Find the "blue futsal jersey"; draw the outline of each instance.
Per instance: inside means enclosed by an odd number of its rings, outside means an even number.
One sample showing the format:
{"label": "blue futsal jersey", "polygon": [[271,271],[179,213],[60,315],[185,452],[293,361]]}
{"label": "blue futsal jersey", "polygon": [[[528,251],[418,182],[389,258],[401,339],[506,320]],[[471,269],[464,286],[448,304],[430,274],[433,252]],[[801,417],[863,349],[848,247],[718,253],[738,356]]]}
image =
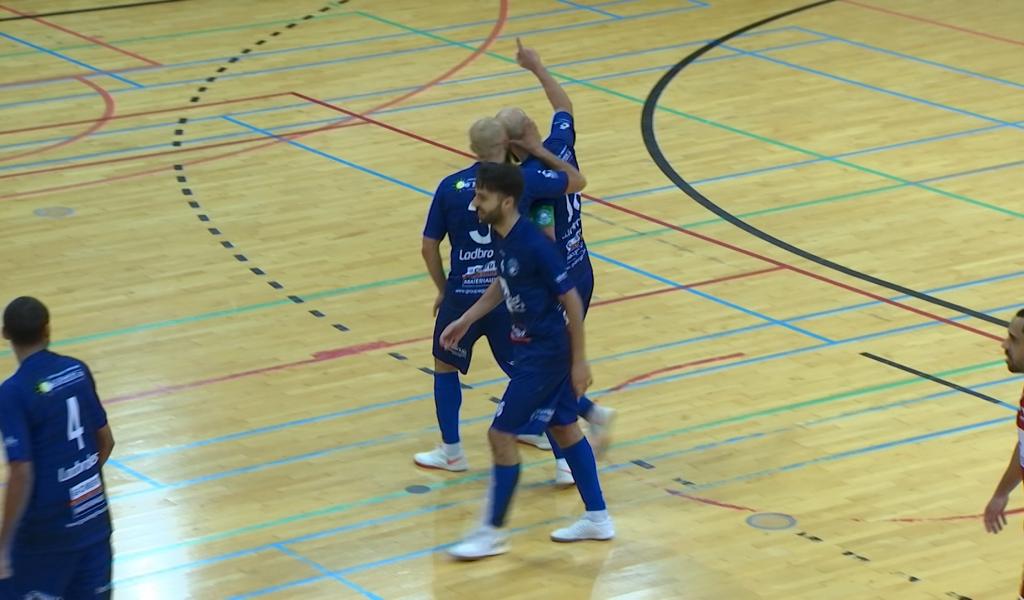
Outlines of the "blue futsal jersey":
{"label": "blue futsal jersey", "polygon": [[521,216],[505,238],[498,237],[496,244],[498,252],[499,280],[512,321],[511,339],[515,344],[515,364],[519,370],[552,371],[567,370],[571,363],[569,338],[564,311],[559,300],[560,296],[575,288],[566,271],[564,262],[547,237],[525,217]]}
{"label": "blue futsal jersey", "polygon": [[27,357],[13,376],[0,385],[0,424],[8,461],[32,461],[34,468],[34,484],[28,505],[17,531],[13,548],[16,553],[41,553],[75,551],[110,538],[111,524],[103,482],[100,473],[96,431],[107,424],[107,417],[97,395],[92,375],[85,364],[73,358],[43,350]]}
{"label": "blue futsal jersey", "polygon": [[[560,193],[543,195],[534,193],[525,194],[520,204],[521,213],[529,216],[534,205],[546,204],[553,205],[555,237],[568,269],[577,283],[581,283],[593,277],[587,249],[583,237],[581,211],[581,199],[579,194],[566,194],[564,186]],[[555,155],[579,169],[579,165],[574,146],[576,137],[573,116],[564,110],[553,114],[550,133],[543,143],[544,147]],[[538,158],[530,157],[522,163],[521,168],[526,172],[544,168]]]}
{"label": "blue futsal jersey", "polygon": [[[437,188],[428,213],[423,235],[429,239],[441,240],[448,236],[451,247],[450,270],[448,277],[446,293],[475,299],[485,291],[497,274],[497,270],[490,226],[479,222],[476,210],[472,203],[476,190],[476,173],[480,162],[446,177]],[[540,169],[523,169],[524,185],[531,197],[542,197],[564,193],[568,180],[566,173]]]}

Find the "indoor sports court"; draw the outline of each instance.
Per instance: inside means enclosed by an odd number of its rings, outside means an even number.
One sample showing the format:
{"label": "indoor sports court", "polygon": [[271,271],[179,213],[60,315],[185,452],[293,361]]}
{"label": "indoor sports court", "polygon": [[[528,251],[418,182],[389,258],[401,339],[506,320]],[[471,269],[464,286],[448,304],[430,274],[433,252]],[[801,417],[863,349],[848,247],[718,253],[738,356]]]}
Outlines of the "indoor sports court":
{"label": "indoor sports court", "polygon": [[[114,598],[154,600],[194,598],[461,599],[1012,599],[1020,583],[1024,494],[1012,495],[1008,531],[988,535],[980,517],[1014,445],[1021,379],[1008,372],[1001,347],[1008,321],[1024,304],[1019,238],[1024,219],[1024,5],[1015,0],[837,0],[809,4],[804,0],[253,0],[0,0],[0,302],[27,294],[45,301],[52,313],[53,349],[91,365],[118,444],[104,472],[114,523]],[[462,437],[471,468],[463,474],[417,468],[411,457],[438,442],[431,376],[434,289],[420,255],[424,218],[439,180],[472,162],[466,131],[476,119],[516,105],[544,124],[552,112],[538,81],[516,64],[516,36],[536,50],[573,99],[580,167],[588,180],[581,212],[597,285],[586,328],[594,401],[618,411],[612,447],[598,466],[617,538],[607,542],[555,545],[547,533],[579,516],[578,493],[554,486],[551,454],[522,445],[523,469],[510,515],[511,552],[482,562],[456,563],[444,551],[478,520],[491,473],[487,431],[507,379],[480,343],[462,391]],[[5,378],[18,365],[5,344],[0,361]]]}

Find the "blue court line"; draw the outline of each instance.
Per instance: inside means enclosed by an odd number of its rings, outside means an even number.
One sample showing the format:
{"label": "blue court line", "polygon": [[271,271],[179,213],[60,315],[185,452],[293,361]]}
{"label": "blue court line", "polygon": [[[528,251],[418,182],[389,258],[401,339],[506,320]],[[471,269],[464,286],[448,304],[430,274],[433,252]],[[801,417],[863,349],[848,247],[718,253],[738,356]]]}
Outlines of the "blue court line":
{"label": "blue court line", "polygon": [[[863,415],[888,411],[897,408],[903,408],[951,396],[962,394],[959,390],[948,390],[924,396],[848,411],[830,416],[785,426],[770,430],[739,435],[726,439],[703,443],[646,457],[644,461],[653,464],[659,461],[739,444],[747,441],[764,439],[770,436],[837,421],[841,421]],[[975,390],[1018,382],[1021,378],[1014,376],[987,382],[965,387]],[[613,471],[634,466],[630,461],[607,466],[606,470]],[[1019,408],[1001,401],[999,406],[1015,412]],[[638,445],[627,442],[613,445],[618,449]]]}
{"label": "blue court line", "polygon": [[828,39],[875,52],[897,57],[906,60],[920,63],[948,71],[1024,90],[1024,84],[977,72],[953,66],[948,64],[919,57],[905,53],[864,43],[850,39],[799,26],[792,26],[792,29],[819,35]]}
{"label": "blue court line", "polygon": [[[619,58],[635,56],[654,51],[662,51],[700,45],[704,41],[691,41],[649,50],[641,50],[552,64],[552,68],[559,68],[591,62],[602,62]],[[437,87],[464,84],[468,83],[523,75],[523,69],[517,69],[440,82]],[[405,86],[394,88],[327,99],[331,102],[341,102],[407,92],[417,89],[422,86]],[[168,127],[177,123],[175,120],[160,123],[99,131],[89,138]],[[593,81],[628,76],[667,69],[670,65],[658,65],[652,67],[609,73],[579,81]],[[304,101],[272,107],[229,113],[232,117],[269,112],[287,111],[291,109],[308,107],[308,103]],[[11,149],[35,145],[41,145],[68,140],[71,136],[60,136],[12,144],[0,145],[0,149]],[[789,49],[802,46],[828,42],[823,39],[816,39],[763,48],[757,51],[765,52]],[[702,59],[696,62],[709,62],[744,57],[736,52],[728,55]],[[502,92],[502,94],[510,94],[528,90],[543,89],[538,85],[532,85],[528,87]],[[219,119],[223,114],[193,119],[189,122],[196,123]],[[195,141],[207,141],[226,138],[230,136],[213,136]],[[82,158],[105,155],[102,152],[97,154],[81,155],[71,158]],[[33,166],[49,163],[22,163],[16,166]],[[783,30],[764,30],[761,35],[780,32]],[[135,148],[139,150],[146,150],[162,146],[147,146]],[[305,125],[320,123],[327,120],[305,122]],[[436,103],[421,106],[436,106]],[[469,99],[480,99],[476,95]],[[490,94],[480,97],[494,97]],[[127,150],[120,150],[116,153],[122,153]],[[422,105],[410,105],[414,107]]]}
{"label": "blue court line", "polygon": [[558,2],[575,8],[579,10],[593,12],[600,15],[608,17],[612,19],[621,19],[622,17],[613,13],[591,6],[584,5],[568,0],[557,0]]}
{"label": "blue court line", "polygon": [[716,488],[733,483],[766,477],[791,471],[818,464],[830,462],[877,452],[924,441],[929,441],[1000,424],[1014,420],[1015,416],[1002,417],[927,433],[851,450],[822,456],[812,459],[710,482],[686,487],[686,491],[699,491]]}
{"label": "blue court line", "polygon": [[226,115],[223,119],[248,129],[254,132],[279,140],[296,147],[362,172],[425,195],[432,197],[432,193],[424,189],[374,170],[319,150],[296,141],[282,137],[264,129],[259,128]]}
{"label": "blue court line", "polygon": [[[87,153],[59,158],[4,165],[0,165],[0,171],[6,171],[59,164],[73,163],[88,159],[129,154],[154,150],[166,149],[166,143]],[[508,96],[541,90],[539,84],[479,95],[411,105],[377,111],[375,115],[384,116],[394,113],[416,111],[438,107],[475,102],[477,100]],[[331,117],[272,127],[266,129],[276,133],[305,127],[353,120],[349,117]],[[207,143],[246,137],[247,133],[227,133],[201,137],[183,141],[182,147],[200,145]],[[583,80],[578,82],[593,82],[632,76],[644,72],[661,71],[663,67],[650,67],[626,72],[606,74]],[[252,114],[282,110],[277,108],[230,113],[197,120],[218,119],[245,114]],[[356,97],[325,100],[336,103],[370,96],[363,94]],[[788,164],[775,167],[763,168],[762,172],[788,168]],[[41,145],[39,141],[12,145],[11,147],[21,145]],[[308,108],[310,104],[305,102],[290,108]],[[164,126],[140,126],[140,129],[156,129]],[[717,57],[709,60],[724,60],[732,57]],[[824,159],[814,159],[818,161],[828,162]]]}
{"label": "blue court line", "polygon": [[[871,412],[877,412],[924,402],[962,393],[955,390],[947,390],[926,396],[892,403],[879,407],[869,407],[772,430],[736,436],[725,440],[705,443],[689,448],[651,456],[644,459],[649,462],[686,454],[697,453],[754,439],[761,439],[768,436],[803,427],[817,425],[838,420],[843,420]],[[419,509],[371,519],[283,540],[277,543],[292,545],[371,527],[382,524],[404,520],[462,505],[473,500],[465,500],[438,504]],[[116,581],[121,585],[186,569],[199,568],[269,550],[273,544],[264,544],[246,549],[203,559]],[[1016,381],[1019,377],[1010,377],[966,387],[980,389]],[[621,463],[602,467],[601,472],[612,472],[631,467],[634,463]],[[628,442],[615,444],[616,448],[634,446]],[[535,487],[547,483],[542,482],[528,487]]]}
{"label": "blue court line", "polygon": [[[215,473],[166,485],[158,490],[139,490],[110,496],[111,503],[133,497],[150,494],[154,491],[165,492],[169,489],[179,489],[210,481],[218,480],[329,455],[336,452],[378,445],[433,430],[433,425],[420,430],[396,434],[320,450]],[[680,374],[663,376],[632,384],[614,391],[619,392],[636,388],[672,382],[682,379],[802,354],[836,345],[843,345],[878,338],[941,324],[933,320],[925,323],[888,330],[832,342],[783,351],[719,365],[697,369]],[[668,346],[663,344],[655,347],[642,348],[605,357],[590,362],[594,363],[661,350]],[[650,438],[644,443],[690,431],[688,427],[677,430],[672,430],[659,434],[657,438]],[[473,384],[474,389],[504,382],[504,377]],[[482,416],[461,420],[460,424],[476,423],[492,417],[491,412]],[[611,387],[588,394],[592,398],[598,398],[613,392]],[[755,326],[723,333],[733,334],[746,332],[759,327]],[[407,398],[400,401],[393,401],[383,404],[392,405],[398,402],[412,401]],[[420,394],[418,398],[430,397],[432,394]],[[704,338],[725,336],[713,334]],[[998,310],[1008,309],[1001,306]],[[672,345],[684,345],[677,342]],[[284,425],[276,429],[284,429]]]}
{"label": "blue court line", "polygon": [[804,329],[776,319],[734,303],[717,297],[697,289],[689,287],[669,279],[592,251],[589,251],[590,256],[619,267],[698,296],[754,317],[785,328],[795,332],[829,344],[833,342],[833,340]]}
{"label": "blue court line", "polygon": [[409,434],[392,434],[386,436],[337,446],[246,466],[204,475],[199,477],[167,484],[157,484],[159,488],[114,494],[107,496],[111,502],[116,502],[141,495],[148,495],[154,491],[165,493],[170,490],[185,488],[200,484],[295,463],[307,461],[335,453],[388,443],[405,437]]}
{"label": "blue court line", "polygon": [[897,91],[852,79],[758,53],[757,51],[747,51],[724,43],[721,47],[795,70],[815,75],[852,86],[899,98],[948,112],[1010,127],[1024,129],[1024,127],[1008,121],[940,103]]}
{"label": "blue court line", "polygon": [[[926,144],[996,131],[1007,127],[1003,125],[993,125],[983,127],[911,140],[836,154],[826,158],[816,158],[740,172],[714,176],[693,181],[693,185],[707,184],[753,176],[769,172],[783,170],[820,163],[828,163],[838,159],[884,152],[894,149]],[[612,201],[663,192],[679,190],[675,185],[666,185],[646,189],[607,196],[603,199]],[[1015,125],[1024,125],[1024,121],[1018,121]],[[593,203],[589,199],[584,204]]]}
{"label": "blue court line", "polygon": [[[170,454],[214,444],[228,442],[298,426],[313,424],[432,398],[434,393],[430,392],[329,413],[241,431],[234,433],[172,446],[120,456],[118,460],[123,463]],[[768,322],[756,325],[697,336],[594,358],[590,362],[597,364],[626,357],[741,334],[771,326]],[[991,283],[1024,277],[1024,270],[1011,273],[928,289],[924,293],[934,294],[979,286]],[[867,307],[883,305],[881,301],[874,300],[856,304],[793,317],[785,320],[791,322],[809,320],[851,312]],[[505,376],[469,384],[474,388],[481,388],[507,381]],[[911,298],[905,295],[893,296],[891,300],[901,300]]]}
{"label": "blue court line", "polygon": [[[399,38],[413,37],[417,35],[410,32],[401,32],[340,41],[271,50],[257,50],[245,56],[247,61],[257,58],[320,49],[362,44],[368,42],[389,40]],[[220,64],[235,56],[231,55],[160,65],[146,65],[121,69],[119,73],[146,71],[168,71],[173,69],[208,64]],[[508,22],[572,13],[574,9],[559,9],[519,15],[508,16]],[[434,33],[494,24],[494,19],[430,28],[424,31]],[[16,83],[0,83],[0,88],[12,88],[29,87],[67,82],[68,78],[56,80]],[[639,0],[612,0],[594,6],[606,6],[633,3]],[[356,13],[348,13],[349,16],[360,16]],[[90,74],[85,77],[94,77]]]}
{"label": "blue court line", "polygon": [[276,544],[272,546],[282,553],[312,568],[325,576],[338,582],[352,590],[371,600],[383,600],[383,598],[369,591],[364,588],[340,575],[333,573],[328,569],[322,565],[280,544]]}
{"label": "blue court line", "polygon": [[[931,294],[963,289],[1024,277],[1024,271],[1016,271],[1010,273],[993,276],[961,283],[928,289],[925,293]],[[830,309],[797,316],[786,320],[795,322],[838,314],[842,312],[849,312],[872,306],[879,306],[884,304],[880,301],[872,300],[836,309]],[[888,298],[894,301],[911,300],[911,296],[901,294]]]}
{"label": "blue court line", "polygon": [[[75,162],[81,160],[126,154],[166,148],[166,143],[125,148],[81,154],[65,157],[4,165],[0,166],[0,171],[12,170]],[[379,111],[375,114],[384,115],[396,112],[413,111],[442,106],[473,102],[482,99],[514,95],[543,89],[537,83],[528,86],[447,100],[416,104]],[[220,119],[226,116],[237,116],[284,111],[297,108],[309,108],[309,103],[304,101],[286,105],[197,118],[190,122],[196,123]],[[627,77],[650,72],[660,72],[670,65],[659,65],[620,72],[608,73],[578,81],[589,82]],[[409,86],[393,89],[326,99],[330,102],[344,102],[414,90],[421,86]],[[89,137],[100,137],[153,129],[160,129],[172,126],[176,121],[101,131]],[[268,128],[269,131],[281,131],[349,119],[336,116]],[[229,133],[202,137],[184,141],[182,146],[188,146],[230,139],[245,137],[245,133]],[[442,82],[440,86],[461,84],[521,74],[521,71],[508,71],[503,73]],[[11,149],[28,146],[38,146],[70,138],[66,136],[1,145],[0,149]],[[819,39],[763,49],[771,51],[824,42]],[[725,60],[742,57],[737,54],[709,58],[702,62]]]}
{"label": "blue court line", "polygon": [[[405,512],[365,520],[283,540],[276,543],[283,544],[296,544],[332,536],[338,534],[361,530],[392,522],[400,521],[448,509],[457,504],[449,502],[429,506]],[[274,544],[268,543],[262,545],[251,547],[212,557],[198,560],[181,565],[170,567],[144,574],[117,579],[113,582],[119,586],[129,585],[137,581],[159,576],[189,568],[203,567],[271,550]]]}
{"label": "blue court line", "polygon": [[[1011,415],[980,422],[914,436],[818,457],[808,460],[695,486],[687,486],[686,491],[699,491],[741,481],[764,477],[784,472],[792,471],[816,464],[831,462],[950,436],[1006,422],[1016,418]],[[332,574],[345,575],[368,570],[431,554],[451,546],[450,543],[435,546],[333,571]],[[258,590],[234,598],[250,598],[311,583],[323,579],[322,577],[313,580],[305,579]],[[654,497],[637,499],[621,503],[617,506],[637,504],[663,498],[663,493]],[[628,462],[600,469],[604,472],[619,470],[632,465]],[[551,520],[519,528],[519,530],[530,529],[552,521]]]}
{"label": "blue court line", "polygon": [[0,36],[14,42],[53,56],[99,74],[105,75],[112,78],[128,84],[138,89],[144,88],[144,86],[114,73],[97,68],[60,53],[10,35],[6,33],[0,32]]}
{"label": "blue court line", "polygon": [[[672,286],[683,288],[687,292],[755,317],[775,324],[826,343],[832,343],[832,340],[790,324],[781,322],[732,302],[720,299],[712,295],[697,289],[686,287],[680,284],[617,260],[590,252],[592,256],[649,278],[654,279]],[[224,119],[264,135],[276,138],[296,147],[306,150],[324,158],[331,160],[420,193],[428,198],[433,197],[433,193],[408,183],[298,142],[278,136],[272,133],[237,120],[231,117],[224,117]]]}
{"label": "blue court line", "polygon": [[[938,321],[928,321],[920,323],[834,341],[827,344],[820,344],[782,351],[770,354],[732,362],[722,365],[715,365],[673,375],[669,375],[633,383],[626,386],[621,390],[628,390],[673,382],[710,373],[794,356],[831,347],[845,345],[910,332],[944,324]],[[1019,307],[1019,302],[991,309],[997,311],[1008,311]],[[948,318],[952,321],[961,321],[972,317],[968,315],[958,315]],[[589,396],[592,398],[598,397],[608,392],[598,392]]]}
{"label": "blue court line", "polygon": [[[532,36],[543,33],[583,28],[667,14],[684,12],[700,8],[699,6],[691,6],[628,16],[618,20],[604,19],[562,26],[531,30],[515,33],[501,35],[497,39],[506,39],[518,36]],[[312,67],[353,61],[356,57],[343,57],[338,59],[274,68],[220,76],[217,80],[224,80]],[[29,104],[39,104],[70,99],[92,97],[94,93],[83,93],[0,104],[0,109]],[[205,78],[198,78],[173,82],[165,82],[148,85],[146,89],[156,89],[170,86],[195,84],[205,82]],[[451,44],[444,44],[419,47],[414,51],[450,48]],[[369,55],[376,58],[410,53],[410,50],[401,50],[388,53]],[[485,38],[470,39],[463,43],[481,43]],[[109,90],[113,94],[133,91],[124,89],[120,90]],[[707,43],[706,39],[698,43]],[[414,36],[420,34],[408,34]],[[488,22],[493,24],[493,20]]]}
{"label": "blue court line", "polygon": [[[64,346],[77,344],[102,338],[129,333],[140,332],[194,322],[194,318],[175,319],[139,325],[131,328],[105,332],[69,338],[58,341],[56,345]],[[220,317],[238,311],[227,310],[225,311],[215,311],[198,316],[199,320],[203,320]],[[614,196],[617,199],[623,199],[632,196],[647,194],[653,190],[643,190]],[[254,310],[270,306],[275,303],[266,303],[259,305],[254,305],[238,310]],[[10,355],[10,351],[0,350],[0,357]],[[356,285],[353,289],[361,287]],[[870,305],[869,301],[865,306]]]}
{"label": "blue court line", "polygon": [[154,489],[159,489],[165,486],[161,483],[125,465],[121,462],[109,457],[106,463],[117,469],[122,471],[137,479],[150,485]]}

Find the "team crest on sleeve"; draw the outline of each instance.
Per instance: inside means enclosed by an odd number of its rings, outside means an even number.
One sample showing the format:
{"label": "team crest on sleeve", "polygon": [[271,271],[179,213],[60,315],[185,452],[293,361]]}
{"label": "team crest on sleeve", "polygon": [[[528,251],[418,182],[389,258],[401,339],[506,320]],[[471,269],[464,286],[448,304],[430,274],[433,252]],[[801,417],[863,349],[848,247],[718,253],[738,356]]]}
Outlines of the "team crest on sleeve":
{"label": "team crest on sleeve", "polygon": [[520,267],[518,262],[513,256],[503,260],[503,270],[508,276],[512,277],[516,276],[519,272]]}

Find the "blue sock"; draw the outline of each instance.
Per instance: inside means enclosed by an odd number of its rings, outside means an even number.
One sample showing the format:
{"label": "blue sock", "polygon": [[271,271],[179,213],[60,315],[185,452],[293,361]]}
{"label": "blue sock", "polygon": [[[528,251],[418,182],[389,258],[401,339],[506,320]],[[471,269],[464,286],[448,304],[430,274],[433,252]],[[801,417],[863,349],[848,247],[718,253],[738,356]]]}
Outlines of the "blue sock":
{"label": "blue sock", "polygon": [[502,527],[518,481],[520,470],[520,464],[510,465],[493,465],[492,478],[488,510],[488,523],[495,527]]}
{"label": "blue sock", "polygon": [[434,396],[437,419],[441,431],[443,443],[454,444],[460,442],[459,429],[459,414],[462,398],[462,393],[458,372],[442,373],[434,372]]}
{"label": "blue sock", "polygon": [[590,411],[594,407],[594,403],[590,399],[585,396],[579,397],[579,409],[578,414],[585,420]]}
{"label": "blue sock", "polygon": [[564,455],[562,450],[557,443],[554,437],[550,432],[551,431],[546,431],[546,435],[550,443],[552,451],[556,459],[563,459]]}
{"label": "blue sock", "polygon": [[587,511],[602,511],[606,509],[598,476],[596,460],[588,440],[584,437],[577,443],[562,450],[570,467],[578,489]]}

